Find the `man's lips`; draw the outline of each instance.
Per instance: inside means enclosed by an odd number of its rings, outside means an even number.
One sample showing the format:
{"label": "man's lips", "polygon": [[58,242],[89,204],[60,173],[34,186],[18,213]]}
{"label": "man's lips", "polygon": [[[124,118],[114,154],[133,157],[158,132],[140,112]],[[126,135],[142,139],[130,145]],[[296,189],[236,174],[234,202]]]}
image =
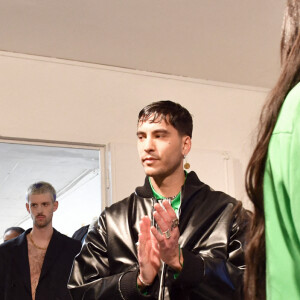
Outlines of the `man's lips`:
{"label": "man's lips", "polygon": [[141,160],[144,162],[152,162],[158,160],[156,157],[146,157]]}

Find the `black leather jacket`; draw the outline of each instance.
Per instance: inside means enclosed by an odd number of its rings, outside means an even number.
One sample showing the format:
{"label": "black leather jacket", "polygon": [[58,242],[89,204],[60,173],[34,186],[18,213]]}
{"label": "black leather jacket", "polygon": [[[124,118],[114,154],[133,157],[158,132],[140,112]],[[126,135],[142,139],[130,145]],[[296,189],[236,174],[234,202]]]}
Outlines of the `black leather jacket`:
{"label": "black leather jacket", "polygon": [[136,242],[138,241],[139,223],[142,216],[147,215],[152,217],[154,200],[148,178],[146,178],[144,186],[137,188],[134,194],[104,210],[100,216],[97,225],[89,231],[81,252],[75,259],[68,286],[73,299],[112,299],[124,299],[128,300],[143,299],[157,299],[160,287],[160,277],[164,277],[165,299],[242,299],[242,286],[244,266],[244,247],[245,233],[249,219],[247,212],[242,208],[238,201],[221,192],[212,191],[209,186],[199,181],[197,176],[194,172],[190,172],[182,189],[181,196],[181,206],[179,210],[179,224],[180,236],[179,243],[183,250],[184,264],[178,278],[174,280],[174,271],[166,265],[165,275],[159,274],[145,296],[138,290],[136,282],[139,267],[138,263]]}

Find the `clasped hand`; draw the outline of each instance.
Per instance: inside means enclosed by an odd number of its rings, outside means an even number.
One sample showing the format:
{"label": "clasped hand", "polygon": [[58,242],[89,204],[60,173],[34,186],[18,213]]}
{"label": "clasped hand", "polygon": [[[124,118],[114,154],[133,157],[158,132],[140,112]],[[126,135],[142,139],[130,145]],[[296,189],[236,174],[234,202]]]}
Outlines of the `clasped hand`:
{"label": "clasped hand", "polygon": [[159,204],[154,204],[155,211],[153,215],[160,230],[159,232],[154,226],[151,226],[151,222],[148,216],[143,217],[140,222],[139,244],[138,251],[138,257],[140,269],[140,277],[142,282],[137,281],[139,285],[145,284],[149,285],[152,283],[158,272],[160,267],[161,261],[165,262],[165,263],[176,271],[181,271],[181,266],[179,262],[179,250],[178,241],[180,234],[178,227],[177,217],[175,212],[168,201],[164,200],[162,204],[164,208]]}

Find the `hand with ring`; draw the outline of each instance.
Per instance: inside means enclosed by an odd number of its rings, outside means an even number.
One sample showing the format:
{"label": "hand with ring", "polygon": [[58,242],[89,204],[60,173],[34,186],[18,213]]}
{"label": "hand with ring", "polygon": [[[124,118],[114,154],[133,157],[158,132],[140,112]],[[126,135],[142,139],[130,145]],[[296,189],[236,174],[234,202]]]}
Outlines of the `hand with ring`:
{"label": "hand with ring", "polygon": [[168,229],[164,232],[163,233],[166,239],[169,239],[171,236],[170,230]]}
{"label": "hand with ring", "polygon": [[154,217],[158,226],[161,230],[161,234],[155,227],[151,226],[151,231],[157,241],[158,245],[158,250],[162,261],[167,264],[176,271],[180,271],[182,267],[179,262],[178,240],[180,235],[179,229],[178,227],[179,223],[176,214],[171,205],[166,199],[163,202],[164,209],[160,204],[155,204],[154,209],[155,207]]}

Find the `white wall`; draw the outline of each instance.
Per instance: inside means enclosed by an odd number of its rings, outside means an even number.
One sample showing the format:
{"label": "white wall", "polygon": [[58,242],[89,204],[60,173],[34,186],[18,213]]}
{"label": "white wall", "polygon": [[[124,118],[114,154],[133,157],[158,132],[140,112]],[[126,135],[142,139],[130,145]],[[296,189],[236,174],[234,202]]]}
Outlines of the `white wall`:
{"label": "white wall", "polygon": [[234,162],[236,173],[240,178],[240,184],[235,189],[235,196],[245,200],[242,177],[247,163],[251,147],[251,140],[261,107],[266,96],[266,90],[250,87],[244,87],[172,76],[74,62],[0,52],[0,136],[96,144],[109,144],[112,150],[113,200],[121,199],[132,192],[134,187],[143,183],[143,173],[138,164],[137,152],[132,151],[135,147],[137,114],[142,107],[153,101],[168,99],[181,103],[194,115],[193,149],[201,150],[227,151]]}

